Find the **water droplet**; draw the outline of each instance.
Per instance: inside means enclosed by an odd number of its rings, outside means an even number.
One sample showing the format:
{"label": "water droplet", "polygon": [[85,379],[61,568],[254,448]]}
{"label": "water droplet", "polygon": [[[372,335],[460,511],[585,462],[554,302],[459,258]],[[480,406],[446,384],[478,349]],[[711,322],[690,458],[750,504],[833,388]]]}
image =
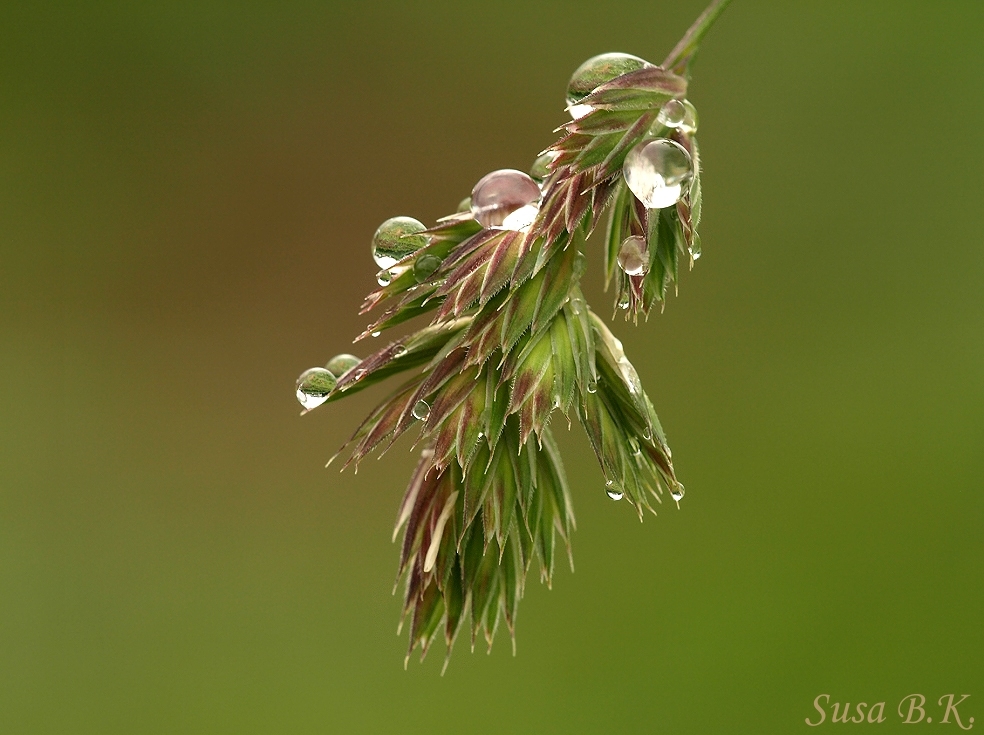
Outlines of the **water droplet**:
{"label": "water droplet", "polygon": [[372,252],[374,260],[380,268],[387,269],[405,257],[417,251],[428,243],[428,236],[420,234],[427,228],[420,222],[410,217],[402,216],[389,219],[381,224],[374,235],[372,241]]}
{"label": "water droplet", "polygon": [[595,394],[597,391],[597,380],[592,378],[589,381],[586,387],[588,394]]}
{"label": "water droplet", "polygon": [[325,367],[330,372],[337,378],[341,378],[346,372],[362,361],[359,358],[349,354],[339,354],[329,360]]}
{"label": "water droplet", "polygon": [[388,286],[392,282],[393,278],[393,273],[387,269],[383,269],[378,272],[376,278],[379,286],[383,287]]}
{"label": "water droplet", "polygon": [[583,301],[579,297],[575,297],[570,300],[570,304],[571,310],[574,315],[581,315],[583,307],[582,305]]}
{"label": "water droplet", "polygon": [[685,489],[682,484],[678,484],[675,488],[671,489],[671,496],[675,502],[679,502],[683,498],[685,493]]}
{"label": "water droplet", "polygon": [[480,440],[484,438],[485,436],[484,432],[482,432],[480,431],[477,436],[478,439]]}
{"label": "water droplet", "polygon": [[305,371],[298,377],[296,385],[296,397],[304,408],[310,410],[324,403],[337,384],[337,379],[327,368],[315,367]]}
{"label": "water droplet", "polygon": [[647,427],[643,432],[643,438],[648,442],[652,440],[652,435],[650,429]]}
{"label": "water droplet", "polygon": [[682,101],[675,99],[671,99],[662,106],[656,120],[666,127],[677,128],[684,122],[687,111]]}
{"label": "water droplet", "polygon": [[619,298],[618,304],[618,308],[622,310],[627,310],[629,307],[630,301],[627,295],[625,295]]}
{"label": "water droplet", "polygon": [[539,211],[539,207],[533,203],[519,208],[505,217],[502,222],[501,227],[503,229],[518,231],[523,232],[527,231],[535,219]]}
{"label": "water droplet", "polygon": [[572,104],[574,105],[569,105],[567,109],[573,120],[577,120],[592,112],[595,108],[591,105],[587,104]]}
{"label": "water droplet", "polygon": [[371,336],[374,338],[378,337],[381,335],[381,331],[379,330],[371,332]]}
{"label": "water droplet", "polygon": [[698,117],[696,109],[692,103],[688,100],[683,100],[683,105],[685,109],[685,114],[683,120],[677,129],[688,135],[692,135],[696,133],[698,126]]}
{"label": "water droplet", "polygon": [[637,372],[627,358],[623,357],[618,360],[618,367],[630,393],[634,394],[638,394],[642,392],[641,381]]}
{"label": "water droplet", "polygon": [[635,196],[649,209],[660,209],[674,205],[681,197],[683,185],[689,182],[693,175],[692,160],[687,150],[677,143],[667,139],[656,139],[639,143],[626,157],[623,167],[623,172],[626,183]]}
{"label": "water droplet", "polygon": [[402,344],[397,344],[393,349],[393,357],[398,358],[402,357],[408,354],[408,350],[406,346]]}
{"label": "water droplet", "polygon": [[689,251],[692,259],[696,261],[700,258],[702,253],[701,249],[700,238],[695,232],[693,241],[689,247]]}
{"label": "water droplet", "polygon": [[430,413],[430,406],[425,400],[418,400],[412,408],[411,415],[418,420],[426,420]]}
{"label": "water droplet", "polygon": [[471,197],[466,197],[459,202],[456,212],[458,213],[469,212],[471,209]]}
{"label": "water droplet", "polygon": [[413,266],[413,274],[418,283],[422,283],[428,280],[439,268],[442,262],[441,258],[431,254],[423,254],[416,259]]}
{"label": "water droplet", "polygon": [[621,53],[606,53],[590,58],[577,68],[570,79],[567,90],[567,101],[569,108],[577,104],[597,87],[626,73],[653,65],[643,59],[632,55]]}
{"label": "water droplet", "polygon": [[501,169],[487,174],[474,187],[471,197],[471,209],[476,220],[484,227],[500,226],[508,215],[525,206],[537,202],[540,197],[540,190],[537,184],[528,174],[512,169]]}
{"label": "water droplet", "polygon": [[548,176],[551,171],[550,165],[560,154],[556,151],[547,151],[537,157],[532,165],[529,173],[533,179],[542,182]]}
{"label": "water droplet", "polygon": [[573,266],[575,277],[579,277],[585,273],[587,269],[587,259],[583,252],[578,252],[575,256]]}
{"label": "water droplet", "polygon": [[606,489],[607,494],[612,500],[617,501],[621,500],[623,498],[623,494],[624,493],[613,487],[610,487],[611,483],[610,482],[605,484],[610,486]]}
{"label": "water droplet", "polygon": [[617,255],[617,261],[620,268],[629,276],[643,276],[649,271],[649,258],[645,239],[639,236],[629,236],[622,242]]}

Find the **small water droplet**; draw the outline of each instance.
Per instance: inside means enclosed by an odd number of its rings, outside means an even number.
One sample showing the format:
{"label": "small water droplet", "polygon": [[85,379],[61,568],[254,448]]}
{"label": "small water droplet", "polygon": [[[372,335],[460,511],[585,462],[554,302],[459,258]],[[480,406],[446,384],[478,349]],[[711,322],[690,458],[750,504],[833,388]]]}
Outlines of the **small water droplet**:
{"label": "small water droplet", "polygon": [[683,185],[689,182],[693,174],[692,158],[687,150],[674,141],[661,138],[640,143],[627,154],[623,167],[623,172],[627,186],[640,201],[649,209],[660,209],[674,205],[681,198]]}
{"label": "small water droplet", "polygon": [[675,502],[679,502],[683,498],[685,493],[685,489],[682,484],[678,484],[675,488],[671,489],[671,496]]}
{"label": "small water droplet", "polygon": [[591,113],[595,109],[592,105],[586,104],[573,104],[568,106],[567,110],[573,120],[577,120]]}
{"label": "small water droplet", "polygon": [[413,274],[418,283],[422,283],[426,281],[439,269],[442,262],[441,258],[431,254],[423,254],[416,259],[413,266]]}
{"label": "small water droplet", "polygon": [[618,308],[622,310],[627,310],[629,307],[630,301],[627,295],[620,297],[618,304]]}
{"label": "small water droplet", "polygon": [[487,174],[474,186],[471,197],[471,209],[476,220],[484,227],[500,226],[508,215],[525,206],[537,202],[540,197],[540,188],[528,174],[512,169],[501,169]]}
{"label": "small water droplet", "polygon": [[406,346],[402,344],[397,344],[393,349],[393,357],[398,358],[402,357],[408,354],[408,350]]}
{"label": "small water droplet", "polygon": [[411,415],[418,420],[426,420],[430,413],[430,406],[425,400],[418,400],[412,408]]}
{"label": "small water droplet", "polygon": [[500,227],[503,229],[523,232],[527,231],[534,221],[539,211],[539,207],[534,204],[529,204],[521,207],[508,215],[504,218]]}
{"label": "small water droplet", "polygon": [[641,381],[637,372],[628,359],[623,356],[618,361],[618,367],[630,393],[634,394],[638,394],[642,392]]}
{"label": "small water droplet", "polygon": [[374,338],[378,337],[381,335],[381,331],[377,330],[372,332],[371,335]]}
{"label": "small water droplet", "polygon": [[606,53],[588,59],[575,70],[568,84],[567,93],[567,101],[569,108],[578,103],[600,85],[610,81],[623,74],[653,65],[643,59],[632,55],[621,53]]}
{"label": "small water droplet", "polygon": [[652,441],[652,436],[651,432],[648,427],[643,431],[643,438],[648,442]]}
{"label": "small water droplet", "polygon": [[645,275],[649,269],[649,260],[645,238],[638,236],[629,236],[622,243],[617,254],[617,261],[620,268],[629,276],[638,276]]}
{"label": "small water droplet", "polygon": [[325,367],[330,372],[338,379],[339,379],[349,370],[361,362],[360,358],[349,354],[339,354],[329,360]]}
{"label": "small water droplet", "polygon": [[577,252],[574,259],[573,269],[575,277],[579,277],[585,273],[587,269],[587,257],[581,252]]}
{"label": "small water droplet", "polygon": [[700,239],[698,235],[694,233],[693,241],[689,247],[689,251],[692,259],[696,261],[701,257],[702,250],[701,249]]}
{"label": "small water droplet", "polygon": [[298,378],[296,384],[296,397],[304,408],[310,410],[324,403],[337,384],[337,379],[327,368],[315,367],[304,371]]}
{"label": "small water droplet", "polygon": [[551,171],[550,165],[558,157],[559,153],[551,150],[547,151],[536,158],[530,169],[530,176],[535,180],[541,182],[548,176]]}
{"label": "small water droplet", "polygon": [[485,436],[484,432],[482,432],[480,431],[477,436],[478,439],[480,440],[484,438]]}
{"label": "small water droplet", "polygon": [[682,101],[675,99],[671,99],[662,106],[656,120],[666,127],[677,128],[684,122],[687,111]]}
{"label": "small water droplet", "polygon": [[610,488],[606,490],[607,494],[612,500],[617,501],[621,500],[623,497],[623,493],[615,488]]}
{"label": "small water droplet", "polygon": [[428,244],[428,239],[426,235],[421,234],[426,228],[422,223],[411,217],[401,216],[389,219],[382,223],[374,234],[372,241],[372,252],[374,260],[380,268],[387,269],[399,261]]}
{"label": "small water droplet", "polygon": [[597,379],[590,379],[586,387],[588,394],[595,394],[597,391]]}
{"label": "small water droplet", "polygon": [[392,282],[393,278],[393,273],[387,269],[383,269],[378,272],[376,277],[378,285],[382,287],[388,286]]}
{"label": "small water droplet", "polygon": [[696,109],[692,103],[688,100],[683,100],[683,105],[685,109],[685,113],[684,118],[678,128],[682,132],[688,135],[692,135],[696,133],[698,126],[698,117]]}

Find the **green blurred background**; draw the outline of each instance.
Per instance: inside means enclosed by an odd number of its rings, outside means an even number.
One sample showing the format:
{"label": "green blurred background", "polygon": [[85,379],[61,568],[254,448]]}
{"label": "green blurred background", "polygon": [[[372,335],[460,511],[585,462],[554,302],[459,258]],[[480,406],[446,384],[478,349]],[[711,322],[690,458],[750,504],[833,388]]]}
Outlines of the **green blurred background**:
{"label": "green blurred background", "polygon": [[[659,61],[702,9],[702,2],[474,3],[168,3],[6,4],[0,12],[0,729],[5,733],[499,733],[709,733],[806,731],[813,700],[887,702],[883,732],[900,730],[897,702],[915,691],[934,703],[943,693],[972,694],[959,711],[983,724],[984,430],[984,95],[984,6],[979,2],[734,2],[709,35],[695,67],[691,96],[700,111],[704,185],[703,257],[662,314],[644,326],[614,325],[656,403],[689,495],[641,525],[628,505],[610,501],[580,428],[561,435],[579,519],[573,575],[562,568],[551,592],[532,581],[519,615],[517,657],[503,632],[489,657],[460,642],[446,677],[439,676],[443,650],[403,671],[404,639],[394,636],[401,601],[390,594],[398,551],[388,537],[413,460],[407,441],[356,475],[322,467],[381,394],[375,390],[300,418],[292,386],[298,372],[344,350],[365,324],[356,309],[375,281],[367,240],[382,219],[404,213],[428,222],[451,211],[489,169],[528,166],[564,120],[563,91],[572,69],[592,54],[618,49]],[[598,311],[610,313],[595,255],[585,288]]]}

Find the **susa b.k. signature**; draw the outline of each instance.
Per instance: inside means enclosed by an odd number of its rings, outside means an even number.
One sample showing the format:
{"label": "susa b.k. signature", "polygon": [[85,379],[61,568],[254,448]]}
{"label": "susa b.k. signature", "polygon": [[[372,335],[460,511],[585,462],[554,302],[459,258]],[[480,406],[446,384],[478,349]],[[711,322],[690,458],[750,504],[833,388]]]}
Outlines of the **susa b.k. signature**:
{"label": "susa b.k. signature", "polygon": [[[935,721],[942,724],[954,723],[964,730],[972,729],[975,721],[973,715],[962,720],[958,707],[971,695],[965,694],[958,697],[954,694],[946,694],[940,697],[937,703],[943,718],[926,710],[934,708],[927,706],[925,696],[921,694],[910,694],[901,699],[896,709],[897,713],[903,724],[931,723]],[[818,714],[805,719],[806,724],[813,727],[818,726],[827,721],[828,711],[831,716],[829,722],[834,723],[866,723],[877,724],[887,721],[885,702],[878,702],[870,706],[865,702],[857,702],[852,712],[852,703],[830,702],[831,696],[827,694],[820,694],[814,700],[813,705]]]}

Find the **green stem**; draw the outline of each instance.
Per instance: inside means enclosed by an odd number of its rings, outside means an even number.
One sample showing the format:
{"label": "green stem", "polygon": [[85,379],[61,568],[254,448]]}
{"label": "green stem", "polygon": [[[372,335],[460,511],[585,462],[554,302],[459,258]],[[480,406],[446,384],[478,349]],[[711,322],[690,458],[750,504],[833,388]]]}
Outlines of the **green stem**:
{"label": "green stem", "polygon": [[724,10],[731,0],[714,0],[692,25],[663,62],[662,67],[680,74],[685,74],[688,66],[700,43],[706,33]]}

